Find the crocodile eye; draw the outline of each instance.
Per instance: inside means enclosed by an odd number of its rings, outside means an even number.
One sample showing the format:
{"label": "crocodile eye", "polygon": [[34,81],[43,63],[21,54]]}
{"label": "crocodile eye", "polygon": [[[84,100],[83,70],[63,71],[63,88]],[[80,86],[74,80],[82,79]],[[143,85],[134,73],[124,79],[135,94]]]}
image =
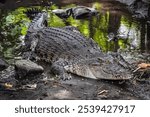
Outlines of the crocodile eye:
{"label": "crocodile eye", "polygon": [[101,58],[97,58],[97,59],[99,63],[103,63],[103,60]]}

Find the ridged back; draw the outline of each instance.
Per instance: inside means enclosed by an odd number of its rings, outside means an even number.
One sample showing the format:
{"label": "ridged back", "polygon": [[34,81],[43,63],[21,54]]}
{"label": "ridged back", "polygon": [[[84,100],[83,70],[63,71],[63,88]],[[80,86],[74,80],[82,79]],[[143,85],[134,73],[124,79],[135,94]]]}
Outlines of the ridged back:
{"label": "ridged back", "polygon": [[38,43],[36,49],[36,53],[42,58],[47,61],[55,61],[59,58],[61,58],[66,59],[70,61],[74,61],[76,60],[89,58],[95,56],[94,52],[99,54],[100,50],[96,44],[94,43],[92,39],[89,39],[84,36],[80,33],[71,31],[63,28],[45,28],[37,33],[39,38]]}

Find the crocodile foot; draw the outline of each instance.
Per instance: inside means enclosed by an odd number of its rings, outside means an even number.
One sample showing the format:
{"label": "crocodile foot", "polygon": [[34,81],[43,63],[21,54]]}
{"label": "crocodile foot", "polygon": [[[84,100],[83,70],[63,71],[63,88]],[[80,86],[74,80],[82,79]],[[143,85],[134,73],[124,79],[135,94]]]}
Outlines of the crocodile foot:
{"label": "crocodile foot", "polygon": [[61,59],[59,59],[59,60],[52,64],[51,68],[51,72],[59,78],[57,79],[66,80],[70,80],[71,78],[71,76],[69,72],[68,74],[64,68],[65,64],[66,63],[67,64],[65,61]]}
{"label": "crocodile foot", "polygon": [[58,78],[58,79],[66,81],[64,80],[71,80],[72,78],[73,77],[69,74],[67,73],[63,73],[59,75]]}

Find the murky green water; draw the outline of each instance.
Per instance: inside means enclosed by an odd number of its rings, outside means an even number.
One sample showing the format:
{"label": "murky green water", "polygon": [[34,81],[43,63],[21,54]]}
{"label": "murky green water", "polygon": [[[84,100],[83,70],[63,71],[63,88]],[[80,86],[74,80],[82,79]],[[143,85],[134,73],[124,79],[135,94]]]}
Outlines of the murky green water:
{"label": "murky green water", "polygon": [[[51,10],[59,8],[66,8],[74,6],[77,6],[74,4],[68,3],[64,5],[56,4],[54,3],[51,7],[47,8],[38,6],[33,6],[44,10],[47,10],[49,14],[48,20],[48,24],[49,26],[58,27],[63,27],[69,25],[75,26],[76,27],[86,36],[94,39],[105,52],[110,51],[132,51],[149,52],[150,50],[150,34],[148,34],[148,33],[150,29],[144,21],[137,21],[131,17],[131,16],[123,6],[119,4],[115,4],[115,8],[113,3],[108,3],[102,2],[104,3],[98,2],[91,2],[93,3],[84,4],[91,7],[96,7],[99,12],[100,12],[99,15],[88,18],[89,19],[76,20],[71,17],[65,20],[60,18],[55,15],[51,13]],[[0,9],[0,56],[4,56],[6,58],[12,58],[16,56],[17,56],[15,50],[22,41],[23,40],[25,35],[26,35],[27,29],[31,21],[29,19],[24,13],[28,8],[33,8],[31,7],[19,7],[13,10],[5,9]],[[109,38],[112,34],[118,37],[116,38],[118,39],[109,42]],[[80,5],[84,5],[83,3],[81,4],[77,4]]]}

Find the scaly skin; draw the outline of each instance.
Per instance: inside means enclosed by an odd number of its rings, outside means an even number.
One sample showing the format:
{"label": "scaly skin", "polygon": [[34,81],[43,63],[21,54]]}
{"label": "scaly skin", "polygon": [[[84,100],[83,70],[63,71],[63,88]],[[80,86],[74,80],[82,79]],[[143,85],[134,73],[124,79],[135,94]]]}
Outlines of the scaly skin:
{"label": "scaly skin", "polygon": [[117,55],[110,54],[106,54],[102,53],[96,43],[91,39],[89,39],[84,36],[75,29],[76,28],[70,27],[65,28],[43,27],[36,28],[42,24],[38,25],[39,23],[43,23],[45,19],[44,18],[42,14],[41,17],[37,16],[33,21],[30,26],[28,32],[29,32],[26,37],[26,42],[30,42],[31,43],[26,43],[26,47],[30,48],[30,50],[36,54],[40,59],[50,63],[51,65],[51,70],[54,74],[59,75],[60,78],[65,80],[70,78],[70,73],[72,73],[80,76],[85,77],[96,79],[104,79],[117,80],[130,79],[132,76],[128,69],[128,64],[122,59],[117,59],[120,58],[115,56]]}

